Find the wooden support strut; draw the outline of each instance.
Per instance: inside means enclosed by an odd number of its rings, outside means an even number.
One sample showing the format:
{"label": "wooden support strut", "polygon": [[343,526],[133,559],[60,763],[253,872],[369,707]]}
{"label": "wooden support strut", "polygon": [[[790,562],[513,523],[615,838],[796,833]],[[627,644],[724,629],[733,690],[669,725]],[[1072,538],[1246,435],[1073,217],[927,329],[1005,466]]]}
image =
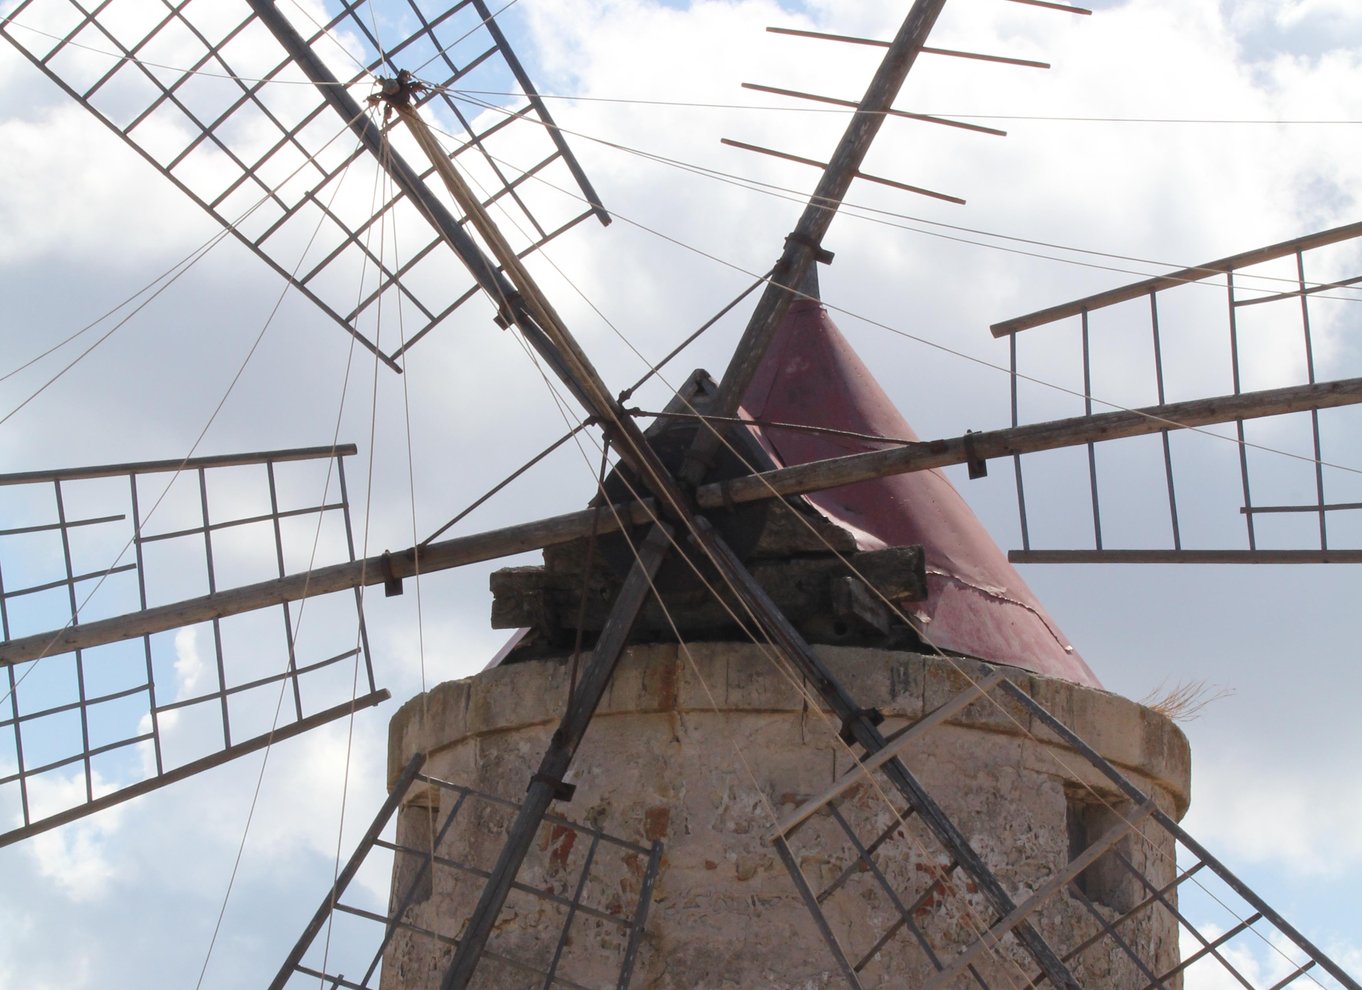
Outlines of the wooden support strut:
{"label": "wooden support strut", "polygon": [[623,652],[634,619],[651,590],[652,580],[670,546],[671,530],[660,523],[649,534],[616,599],[611,620],[593,650],[582,677],[542,759],[538,772],[534,774],[494,869],[489,876],[441,986],[445,990],[461,990],[468,985],[513,882],[551,801],[560,796],[561,784]]}

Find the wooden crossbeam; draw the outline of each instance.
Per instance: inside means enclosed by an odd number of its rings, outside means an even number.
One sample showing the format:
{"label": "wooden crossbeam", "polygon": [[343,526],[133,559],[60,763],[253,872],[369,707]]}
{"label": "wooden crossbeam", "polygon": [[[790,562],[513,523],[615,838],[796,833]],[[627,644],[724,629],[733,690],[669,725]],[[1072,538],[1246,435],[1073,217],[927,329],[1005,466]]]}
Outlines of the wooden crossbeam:
{"label": "wooden crossbeam", "polygon": [[[1347,379],[1100,414],[985,432],[830,459],[702,486],[695,491],[695,506],[705,509],[813,492],[887,476],[992,458],[1274,415],[1362,403],[1362,379]],[[0,645],[0,665],[131,638],[285,602],[513,555],[586,537],[595,529],[600,534],[645,524],[658,518],[654,501],[618,503],[608,513],[589,509],[322,568],[117,617],[15,639]]]}

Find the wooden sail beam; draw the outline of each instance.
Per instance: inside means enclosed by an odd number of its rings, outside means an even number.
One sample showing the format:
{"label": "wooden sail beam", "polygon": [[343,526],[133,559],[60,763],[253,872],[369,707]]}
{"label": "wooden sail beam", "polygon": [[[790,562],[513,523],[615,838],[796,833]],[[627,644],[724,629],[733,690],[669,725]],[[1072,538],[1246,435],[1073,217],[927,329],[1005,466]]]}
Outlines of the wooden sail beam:
{"label": "wooden sail beam", "polygon": [[1022,331],[1147,295],[1160,290],[1200,281],[1206,278],[1285,257],[1296,253],[1330,245],[1362,236],[1362,222],[1357,222],[1245,252],[1141,281],[993,324],[990,329],[995,338],[1012,335]]}
{"label": "wooden sail beam", "polygon": [[[890,108],[884,112],[890,116],[935,124],[1002,137],[1006,135],[1006,131],[991,127],[930,115]],[[745,82],[741,87],[754,91],[854,109],[858,106],[854,101],[812,94],[796,90]]]}
{"label": "wooden sail beam", "polygon": [[[924,46],[920,49],[922,53],[1005,64],[1023,67],[1047,69],[1051,68],[1051,64],[1033,60]],[[798,29],[767,27],[768,33],[888,49],[891,43],[875,39]]]}
{"label": "wooden sail beam", "polygon": [[588,535],[595,524],[599,533],[617,530],[616,516],[632,525],[644,525],[654,517],[653,503],[649,501],[618,505],[613,513],[590,509],[431,544],[425,547],[378,555],[151,608],[133,614],[88,622],[0,643],[0,666],[151,634],[274,605],[358,587],[365,587],[560,544]]}
{"label": "wooden sail beam", "polygon": [[[514,287],[486,256],[472,237],[405,159],[388,145],[381,129],[355,100],[277,8],[274,0],[246,0],[252,10],[314,85],[316,90],[343,119],[394,182],[460,259],[478,286],[500,305],[516,295]],[[560,356],[538,328],[524,328],[527,340],[583,404],[585,400],[562,367]],[[400,373],[403,366],[380,354],[385,363]]]}
{"label": "wooden sail beam", "polygon": [[[826,460],[702,486],[696,492],[696,506],[705,509],[813,492],[887,476],[986,459],[1281,414],[1362,403],[1362,378],[1162,405],[990,431]],[[0,665],[18,663],[47,655],[146,635],[229,615],[354,587],[378,584],[565,543],[588,536],[594,527],[599,534],[645,524],[656,519],[656,504],[649,500],[616,504],[609,513],[588,509],[327,567],[154,608],[131,615],[100,620],[0,643]]]}
{"label": "wooden sail beam", "polygon": [[551,366],[560,379],[571,389],[589,413],[599,420],[622,459],[633,469],[674,519],[688,519],[693,511],[690,500],[656,452],[650,447],[641,430],[602,380],[595,367],[513,249],[509,245],[479,199],[443,151],[428,127],[409,103],[394,101],[391,105],[407,125],[451,195],[478,232],[516,291],[510,295],[493,296],[507,308],[517,327],[529,337],[539,335],[546,339],[555,359]]}
{"label": "wooden sail beam", "polygon": [[[863,172],[858,169],[854,171],[854,177],[896,189],[963,206],[966,201],[958,197]],[[829,167],[826,163],[793,154],[723,137],[720,142],[728,146],[761,154],[825,170]]]}
{"label": "wooden sail beam", "polygon": [[773,497],[801,494],[869,480],[888,475],[1104,441],[1290,413],[1362,403],[1362,377],[1146,407],[969,434],[890,449],[843,456],[706,486],[697,492],[697,504],[706,508]]}
{"label": "wooden sail beam", "polygon": [[628,643],[628,635],[641,608],[651,594],[657,572],[671,547],[672,531],[660,523],[652,528],[612,605],[611,618],[592,650],[580,682],[574,687],[567,706],[509,830],[501,855],[488,877],[441,986],[443,990],[461,990],[469,984],[517,874],[552,801],[570,797],[572,787],[563,780]]}
{"label": "wooden sail beam", "polygon": [[134,473],[143,474],[240,466],[253,466],[268,462],[276,464],[293,461],[352,456],[358,452],[355,444],[338,444],[333,446],[325,446],[171,459],[25,472],[0,475],[0,486],[21,485],[52,481],[68,481],[127,476]]}

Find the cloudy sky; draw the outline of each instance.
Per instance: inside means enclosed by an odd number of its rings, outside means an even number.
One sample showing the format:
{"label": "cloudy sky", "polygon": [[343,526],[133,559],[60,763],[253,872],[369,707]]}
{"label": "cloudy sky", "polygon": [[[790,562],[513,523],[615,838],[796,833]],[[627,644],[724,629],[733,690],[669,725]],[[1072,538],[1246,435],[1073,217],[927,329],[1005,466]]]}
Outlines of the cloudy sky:
{"label": "cloudy sky", "polygon": [[[962,207],[858,182],[825,244],[838,256],[820,275],[834,317],[924,438],[1008,424],[1007,346],[989,336],[989,323],[1137,278],[1356,220],[1362,177],[1362,10],[1346,0],[1128,0],[1080,18],[993,0],[952,0],[932,43],[1052,62],[1049,72],[923,57],[896,105],[1007,129],[1006,139],[891,120],[865,170],[967,199]],[[620,389],[656,359],[772,264],[816,173],[719,145],[722,136],[825,159],[846,116],[741,89],[745,81],[857,99],[874,66],[874,51],[769,35],[768,24],[890,38],[907,4],[520,0],[506,24],[616,222],[606,230],[587,223],[559,241],[535,269],[611,385]],[[351,494],[368,551],[409,546],[565,431],[562,413],[523,351],[475,305],[415,348],[405,377],[380,369],[307,303],[282,293],[281,281],[241,247],[227,241],[48,388],[37,391],[111,322],[0,383],[0,470],[11,471],[351,441]],[[367,611],[378,681],[397,701],[274,749],[263,769],[259,755],[0,853],[0,984],[25,987],[192,986],[255,987],[271,975],[329,882],[338,845],[346,851],[382,798],[386,718],[418,689],[477,670],[497,648],[484,567],[431,577],[399,599],[370,598]],[[1358,640],[1351,568],[1030,566],[1024,576],[1109,689],[1134,698],[1201,681],[1219,698],[1185,728],[1193,746],[1195,799],[1186,825],[1318,943],[1362,970],[1362,933],[1353,896],[1362,877]],[[124,301],[214,236],[215,224],[6,44],[0,58],[0,375],[18,367]],[[1227,391],[1223,290],[1189,288],[1162,330],[1180,348],[1174,399]],[[1177,451],[1201,471],[1182,490],[1188,546],[1229,546],[1238,536],[1236,452],[1225,441],[1202,439]],[[589,493],[595,464],[569,446],[461,525],[464,533],[581,507]],[[1107,461],[1114,545],[1153,546],[1166,539],[1163,480],[1146,447]],[[1025,420],[1080,414],[1077,370],[1071,325],[1024,335]],[[1030,468],[1034,545],[1084,546],[1086,464],[1059,457]],[[1153,402],[1151,375],[1118,338],[1124,315],[1096,345],[1095,397],[1123,404]],[[1350,301],[1313,303],[1318,377],[1357,377],[1362,363]],[[1011,472],[997,464],[988,480],[957,483],[1005,549],[1020,544]],[[1297,322],[1264,331],[1244,364],[1258,387],[1301,380]],[[1362,432],[1331,419],[1325,485],[1331,501],[1362,501]],[[1253,466],[1275,501],[1313,499],[1313,468],[1292,457],[1255,450]],[[720,372],[745,315],[738,313],[667,369],[674,381],[698,365]],[[1264,448],[1310,454],[1298,424],[1252,435]],[[1355,275],[1362,258],[1354,247],[1318,259],[1331,278]],[[1362,546],[1362,530],[1337,514],[1337,545]],[[766,184],[766,191],[656,160],[663,158]],[[178,674],[192,681],[196,644],[183,642]],[[1286,529],[1271,537],[1288,547],[1302,534]]]}

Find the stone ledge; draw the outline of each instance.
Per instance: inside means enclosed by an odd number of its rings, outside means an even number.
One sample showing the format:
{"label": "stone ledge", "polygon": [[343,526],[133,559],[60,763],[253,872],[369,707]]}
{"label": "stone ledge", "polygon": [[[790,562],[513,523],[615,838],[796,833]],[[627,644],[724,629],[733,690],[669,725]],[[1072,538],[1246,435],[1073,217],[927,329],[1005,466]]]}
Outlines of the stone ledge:
{"label": "stone ledge", "polygon": [[[801,712],[806,705],[800,684],[780,673],[763,650],[750,644],[700,643],[682,649],[674,644],[635,646],[628,649],[596,717],[601,718],[671,712]],[[498,667],[463,680],[445,683],[403,705],[389,723],[389,785],[412,753],[423,749],[431,755],[467,739],[558,721],[568,688],[569,668],[563,660],[540,660]],[[1157,783],[1170,797],[1175,817],[1183,815],[1190,801],[1190,750],[1182,731],[1168,719],[1118,695],[1015,669],[1011,679],[1118,768],[1135,772]],[[978,678],[982,666],[977,661],[863,648],[821,647],[817,651],[859,703],[880,708],[891,722],[915,721]],[[1033,724],[1028,711],[996,690],[989,694],[998,704],[976,701],[950,721],[956,726],[1020,737],[1034,733],[1047,748],[1065,749]]]}

